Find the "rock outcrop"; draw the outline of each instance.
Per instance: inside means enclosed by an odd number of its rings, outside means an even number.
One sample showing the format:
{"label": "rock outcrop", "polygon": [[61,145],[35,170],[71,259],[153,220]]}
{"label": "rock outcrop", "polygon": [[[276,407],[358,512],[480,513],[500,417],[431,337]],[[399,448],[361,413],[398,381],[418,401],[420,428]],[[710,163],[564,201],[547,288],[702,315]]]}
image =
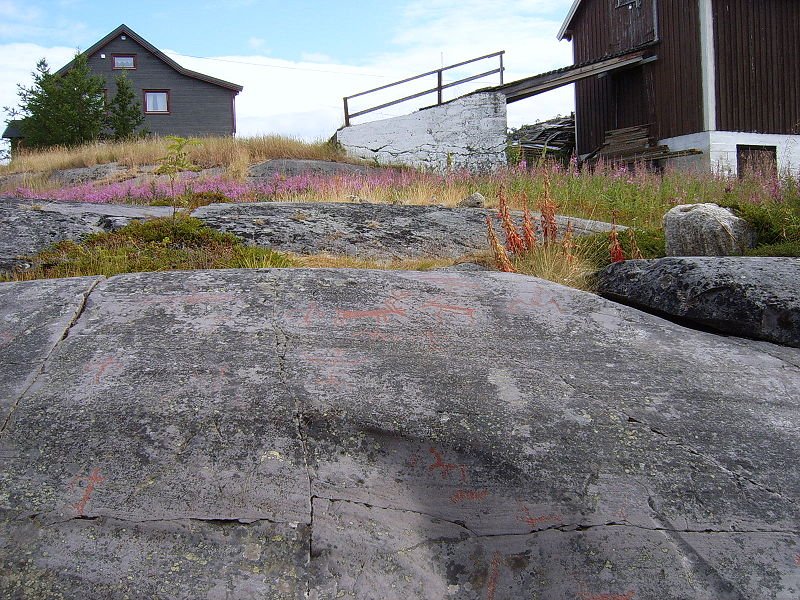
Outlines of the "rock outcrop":
{"label": "rock outcrop", "polygon": [[699,204],[679,205],[668,211],[664,217],[664,228],[666,240],[666,256],[734,256],[741,255],[755,244],[755,233],[746,221],[735,216],[731,211],[711,203],[701,203]]}
{"label": "rock outcrop", "polygon": [[[265,270],[168,273],[0,284],[0,363],[6,371],[0,407],[0,597],[94,598],[455,598],[473,600],[533,597],[561,599],[795,598],[800,592],[797,524],[800,520],[800,428],[800,350],[695,331],[607,300],[532,278],[495,273],[398,273],[361,271]],[[32,331],[31,312],[42,324]]]}
{"label": "rock outcrop", "polygon": [[161,207],[86,204],[0,198],[0,271],[24,268],[28,263],[28,257],[37,253],[57,242],[65,240],[78,241],[88,234],[115,229],[128,223],[132,220],[171,214],[171,207]]}
{"label": "rock outcrop", "polygon": [[[208,226],[240,236],[249,244],[304,254],[325,252],[371,258],[458,257],[483,250],[487,247],[485,216],[497,212],[477,209],[357,203],[312,203],[270,202],[266,203],[216,204],[196,209],[191,215],[204,221]],[[79,239],[89,233],[115,229],[135,219],[171,215],[172,208],[135,205],[90,204],[0,198],[0,270],[26,265],[26,255],[34,254],[63,239]],[[609,230],[609,224],[581,219],[571,219],[577,235]],[[568,219],[559,217],[563,229]]]}
{"label": "rock outcrop", "polygon": [[384,171],[387,169],[355,164],[316,160],[286,159],[275,159],[252,165],[248,171],[248,176],[252,178],[271,178],[278,175],[289,177],[307,173],[326,176],[348,174],[367,175]]}
{"label": "rock outcrop", "polygon": [[797,286],[800,281],[800,259],[771,257],[677,257],[654,260],[636,260],[612,264],[598,275],[598,292],[607,297],[646,310],[653,310],[729,334],[800,347],[800,293]]}

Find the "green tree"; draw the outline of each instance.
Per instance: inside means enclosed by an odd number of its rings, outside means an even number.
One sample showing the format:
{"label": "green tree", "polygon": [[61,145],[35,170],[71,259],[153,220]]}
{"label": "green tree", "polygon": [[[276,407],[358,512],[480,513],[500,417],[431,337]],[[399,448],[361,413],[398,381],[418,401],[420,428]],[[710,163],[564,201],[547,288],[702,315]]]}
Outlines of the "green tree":
{"label": "green tree", "polygon": [[136,98],[134,90],[127,77],[124,73],[115,77],[116,93],[107,108],[107,125],[112,133],[112,137],[116,140],[131,138],[137,133],[137,129],[143,124],[145,118],[143,113],[141,104]]}
{"label": "green tree", "polygon": [[51,73],[46,60],[42,59],[37,63],[33,85],[28,88],[18,84],[19,107],[9,111],[13,117],[21,118],[21,128],[26,147],[38,148],[56,145],[73,146],[100,138],[105,123],[105,81],[103,77],[91,73],[85,55],[77,54],[69,71],[61,76]]}

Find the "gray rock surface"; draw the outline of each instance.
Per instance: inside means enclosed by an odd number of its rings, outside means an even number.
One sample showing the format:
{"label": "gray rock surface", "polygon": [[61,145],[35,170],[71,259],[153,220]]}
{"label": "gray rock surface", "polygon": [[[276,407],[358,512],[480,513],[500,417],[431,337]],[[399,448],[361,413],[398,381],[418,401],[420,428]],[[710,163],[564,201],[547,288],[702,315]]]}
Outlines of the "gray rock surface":
{"label": "gray rock surface", "polygon": [[[306,254],[324,252],[376,258],[433,257],[457,257],[487,248],[485,216],[497,211],[429,206],[409,206],[360,203],[276,203],[217,204],[199,208],[191,214],[212,227],[238,235],[250,244]],[[77,240],[92,232],[115,230],[135,219],[170,215],[173,208],[129,205],[76,203],[0,198],[0,271],[27,265],[25,256],[34,254],[61,240],[70,239]],[[609,230],[609,224],[572,218],[577,235]],[[559,218],[563,229],[567,219]]]}
{"label": "gray rock surface", "polygon": [[129,169],[115,162],[111,163],[96,165],[89,167],[82,167],[58,170],[54,170],[50,175],[51,180],[58,182],[66,186],[78,185],[89,182],[96,181],[119,175],[125,175]]}
{"label": "gray rock surface", "polygon": [[102,277],[85,277],[20,283],[15,285],[0,285],[0,380],[0,424],[3,424],[18,400],[41,371],[47,358],[83,309],[85,300],[91,290]]}
{"label": "gray rock surface", "polygon": [[123,205],[55,202],[43,200],[22,200],[10,198],[0,198],[0,271],[26,267],[28,257],[62,240],[79,240],[91,233],[116,229],[135,219],[142,219],[152,216],[165,216],[172,213],[170,207],[127,206]]}
{"label": "gray rock surface", "polygon": [[800,259],[772,257],[675,257],[653,260],[635,260],[612,264],[598,275],[598,292],[609,298],[648,310],[655,310],[733,335],[753,338],[800,347]]}
{"label": "gray rock surface", "polygon": [[666,240],[666,256],[733,256],[742,255],[746,249],[751,248],[755,242],[755,234],[747,222],[733,215],[731,211],[712,203],[702,203],[676,206],[666,213],[663,220]]}
{"label": "gray rock surface", "polygon": [[[192,213],[212,227],[238,235],[251,244],[304,254],[323,252],[379,258],[408,257],[456,257],[487,249],[485,216],[497,211],[433,206],[369,204],[269,202],[271,203],[217,204],[199,208]],[[609,224],[579,219],[571,219],[577,235],[610,230]],[[568,219],[559,217],[562,229]]]}
{"label": "gray rock surface", "polygon": [[321,175],[354,174],[360,174],[365,175],[379,172],[385,169],[355,164],[316,160],[290,159],[273,159],[251,166],[248,172],[249,177],[260,178],[271,178],[279,174],[286,176],[294,176],[306,173],[311,173]]}
{"label": "gray rock surface", "polygon": [[[601,298],[532,278],[495,273],[266,270],[125,275],[102,281],[92,290],[80,316],[65,331],[0,433],[0,598],[406,598],[639,600],[796,598],[800,592],[800,471],[794,468],[800,458],[800,350],[698,332]],[[7,312],[42,310],[51,303],[49,282],[0,285],[9,298],[25,285],[41,286],[39,297]],[[14,362],[21,343],[12,335],[0,349],[0,363]]]}

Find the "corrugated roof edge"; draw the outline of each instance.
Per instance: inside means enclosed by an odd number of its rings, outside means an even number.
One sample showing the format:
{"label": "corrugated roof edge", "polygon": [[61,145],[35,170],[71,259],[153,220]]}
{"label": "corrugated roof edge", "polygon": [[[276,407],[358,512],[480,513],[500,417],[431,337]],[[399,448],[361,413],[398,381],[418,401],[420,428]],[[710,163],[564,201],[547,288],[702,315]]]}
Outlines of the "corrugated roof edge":
{"label": "corrugated roof edge", "polygon": [[[126,25],[122,24],[103,38],[82,53],[88,57],[100,49],[107,44],[118,35],[126,34],[180,74],[196,79],[229,89],[238,93],[243,90],[243,86],[229,82],[196,72],[185,68],[180,65],[146,40]],[[74,60],[68,63],[56,72],[57,75],[62,75],[70,69],[74,62]]]}

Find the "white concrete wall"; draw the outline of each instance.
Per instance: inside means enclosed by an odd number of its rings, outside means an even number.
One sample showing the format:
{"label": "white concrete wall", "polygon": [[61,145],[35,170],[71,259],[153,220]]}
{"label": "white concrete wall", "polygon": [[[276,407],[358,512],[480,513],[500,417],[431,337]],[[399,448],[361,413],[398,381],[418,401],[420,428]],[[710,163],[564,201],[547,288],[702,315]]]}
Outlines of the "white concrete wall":
{"label": "white concrete wall", "polygon": [[439,172],[464,168],[475,172],[490,171],[506,164],[507,118],[505,97],[501,93],[485,92],[466,96],[441,105],[421,110],[409,115],[345,127],[337,132],[336,139],[350,155],[384,164],[403,164],[426,168]]}
{"label": "white concrete wall", "polygon": [[730,175],[737,175],[737,145],[752,145],[775,146],[777,150],[778,172],[800,175],[800,135],[761,134],[741,132],[711,131],[661,140],[659,143],[668,145],[671,150],[678,150],[694,148],[701,150],[705,154],[671,160],[670,164],[684,168],[697,168]]}

